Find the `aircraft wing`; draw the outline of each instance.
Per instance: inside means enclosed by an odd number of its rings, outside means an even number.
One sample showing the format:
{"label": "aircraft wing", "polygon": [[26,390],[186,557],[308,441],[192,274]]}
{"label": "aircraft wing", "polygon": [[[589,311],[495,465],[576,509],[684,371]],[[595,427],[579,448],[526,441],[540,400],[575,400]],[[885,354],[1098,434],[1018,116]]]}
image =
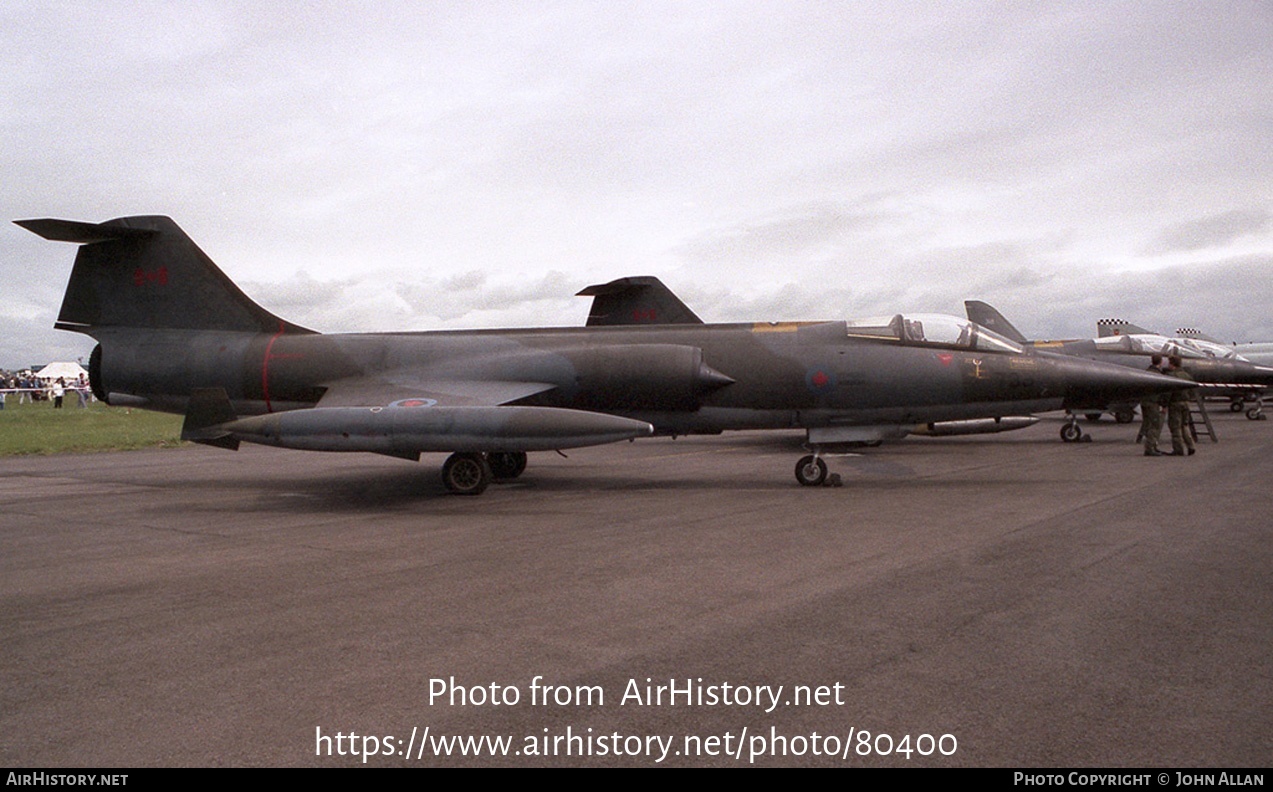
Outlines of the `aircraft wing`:
{"label": "aircraft wing", "polygon": [[443,379],[430,378],[414,372],[386,372],[373,377],[365,376],[339,380],[326,385],[327,389],[316,408],[347,407],[383,407],[403,402],[418,401],[424,405],[455,406],[495,406],[505,404],[557,387],[552,383],[520,381]]}

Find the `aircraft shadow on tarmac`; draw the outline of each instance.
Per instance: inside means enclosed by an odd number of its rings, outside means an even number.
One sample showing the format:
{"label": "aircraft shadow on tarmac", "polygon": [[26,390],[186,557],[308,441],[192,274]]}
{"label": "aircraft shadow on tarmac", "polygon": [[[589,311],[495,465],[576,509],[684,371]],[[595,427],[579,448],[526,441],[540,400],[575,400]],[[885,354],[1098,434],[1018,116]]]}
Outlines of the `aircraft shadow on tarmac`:
{"label": "aircraft shadow on tarmac", "polygon": [[[189,485],[209,491],[236,491],[240,497],[207,501],[206,511],[219,511],[231,507],[261,513],[374,513],[425,508],[456,514],[480,514],[488,510],[481,503],[502,509],[512,502],[500,494],[517,495],[522,510],[559,509],[561,496],[570,499],[625,494],[673,497],[689,493],[762,492],[808,499],[816,494],[772,476],[772,465],[785,463],[781,441],[771,437],[749,442],[740,447],[681,444],[670,457],[624,459],[618,454],[599,465],[590,460],[552,461],[532,465],[519,479],[493,484],[488,502],[453,496],[433,469],[379,466],[284,473],[263,477],[247,472],[219,476]],[[881,449],[830,454],[826,457],[832,472],[842,475],[843,487],[822,487],[828,497],[851,497],[868,493],[910,492],[916,488],[982,486],[988,482],[984,476],[971,480],[949,469],[926,471],[915,459],[950,454],[964,455],[972,444],[989,446],[996,441],[962,440],[958,449],[945,441],[917,441],[900,456]],[[759,446],[771,446],[771,457]]]}

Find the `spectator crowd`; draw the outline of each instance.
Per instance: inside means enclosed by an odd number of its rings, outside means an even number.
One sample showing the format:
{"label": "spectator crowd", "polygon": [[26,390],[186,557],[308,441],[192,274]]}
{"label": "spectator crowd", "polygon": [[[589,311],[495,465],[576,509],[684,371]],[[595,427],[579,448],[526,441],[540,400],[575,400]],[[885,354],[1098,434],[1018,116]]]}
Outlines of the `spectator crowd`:
{"label": "spectator crowd", "polygon": [[89,402],[95,400],[86,377],[82,375],[68,381],[66,377],[42,378],[34,371],[30,369],[13,372],[0,369],[0,410],[4,409],[9,399],[15,399],[17,404],[40,402],[50,402],[55,409],[62,408],[65,398],[72,393],[76,396],[78,407],[87,407]]}

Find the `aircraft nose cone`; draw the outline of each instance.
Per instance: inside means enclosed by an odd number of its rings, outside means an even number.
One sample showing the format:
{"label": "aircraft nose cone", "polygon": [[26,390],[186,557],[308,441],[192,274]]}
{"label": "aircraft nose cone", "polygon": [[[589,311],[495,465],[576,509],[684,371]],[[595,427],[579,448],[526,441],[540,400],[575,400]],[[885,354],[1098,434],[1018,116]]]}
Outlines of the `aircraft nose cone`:
{"label": "aircraft nose cone", "polygon": [[1226,382],[1264,386],[1273,386],[1273,367],[1251,364],[1229,363],[1223,374]]}
{"label": "aircraft nose cone", "polygon": [[1136,401],[1146,396],[1196,388],[1196,383],[1165,375],[1102,362],[1076,358],[1054,359],[1062,372],[1065,385],[1065,404],[1066,408],[1094,407],[1103,408],[1114,402]]}

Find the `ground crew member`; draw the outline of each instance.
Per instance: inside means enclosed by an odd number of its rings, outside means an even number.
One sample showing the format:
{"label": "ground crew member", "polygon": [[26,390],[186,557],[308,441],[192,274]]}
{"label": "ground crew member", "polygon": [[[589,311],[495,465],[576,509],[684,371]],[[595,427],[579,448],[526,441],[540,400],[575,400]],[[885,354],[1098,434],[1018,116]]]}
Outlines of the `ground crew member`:
{"label": "ground crew member", "polygon": [[[1170,394],[1168,408],[1168,422],[1172,440],[1173,450],[1170,455],[1180,456],[1195,454],[1195,445],[1189,425],[1190,404],[1196,394],[1196,389],[1175,391]],[[1196,382],[1192,376],[1183,369],[1181,355],[1170,355],[1167,374],[1191,382]]]}
{"label": "ground crew member", "polygon": [[[1163,413],[1165,409],[1164,397],[1158,394],[1144,396],[1140,403],[1142,418],[1140,433],[1145,456],[1163,456],[1162,452],[1158,448],[1163,422]],[[1155,354],[1151,356],[1151,364],[1147,370],[1156,373],[1162,373],[1162,355]]]}

